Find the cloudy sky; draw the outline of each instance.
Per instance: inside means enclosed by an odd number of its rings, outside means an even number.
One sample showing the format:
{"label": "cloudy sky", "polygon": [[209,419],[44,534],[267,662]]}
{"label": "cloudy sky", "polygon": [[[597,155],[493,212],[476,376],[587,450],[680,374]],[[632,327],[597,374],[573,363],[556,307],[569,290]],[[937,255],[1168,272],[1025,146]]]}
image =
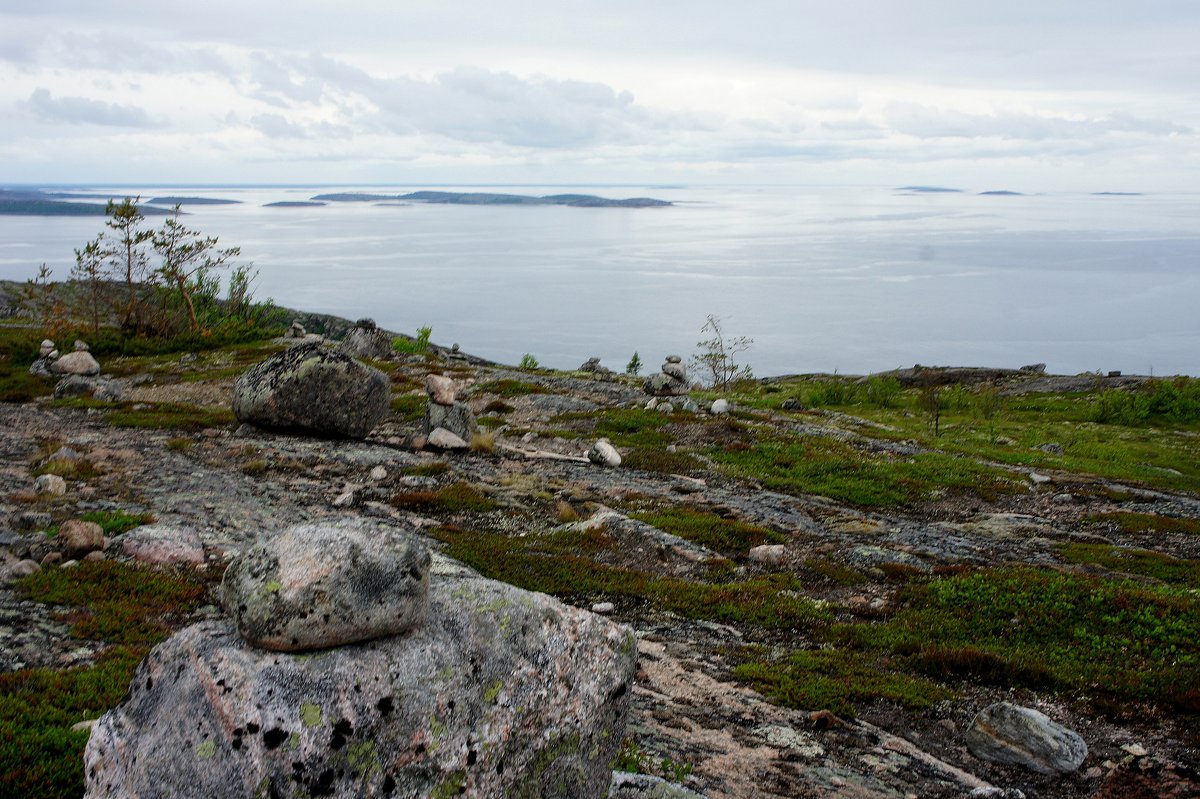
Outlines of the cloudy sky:
{"label": "cloudy sky", "polygon": [[0,5],[0,183],[789,183],[944,184],[982,189],[1200,191],[1200,3],[1193,0],[740,0],[372,0],[353,2],[56,2]]}

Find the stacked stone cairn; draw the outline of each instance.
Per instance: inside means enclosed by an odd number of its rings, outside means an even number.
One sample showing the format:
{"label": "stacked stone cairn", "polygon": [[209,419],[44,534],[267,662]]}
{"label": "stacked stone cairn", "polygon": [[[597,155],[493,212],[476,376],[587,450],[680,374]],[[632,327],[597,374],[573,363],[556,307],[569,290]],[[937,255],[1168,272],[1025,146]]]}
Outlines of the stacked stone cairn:
{"label": "stacked stone cairn", "polygon": [[455,383],[452,378],[431,373],[426,379],[425,387],[429,397],[423,423],[423,436],[428,447],[441,450],[461,450],[469,448],[471,439],[478,431],[478,423],[470,407],[465,403],[457,401]]}
{"label": "stacked stone cairn", "polygon": [[645,382],[643,387],[646,393],[655,396],[685,396],[688,392],[687,373],[681,357],[677,355],[669,355],[661,368],[660,373],[650,376]]}
{"label": "stacked stone cairn", "polygon": [[487,579],[451,561],[432,556],[421,539],[408,530],[368,518],[290,527],[247,548],[230,563],[221,588],[229,618],[199,622],[158,645],[139,666],[124,702],[95,723],[85,752],[86,798],[126,796],[220,797],[233,796],[515,796],[596,799],[608,795],[611,763],[623,741],[636,665],[636,642],[630,630],[549,597]]}
{"label": "stacked stone cairn", "polygon": [[362,358],[383,359],[392,353],[392,337],[378,327],[373,319],[365,318],[358,320],[339,346],[340,351],[353,358]]}
{"label": "stacked stone cairn", "polygon": [[118,383],[100,375],[101,366],[91,354],[89,345],[81,340],[75,340],[72,352],[62,355],[52,340],[46,339],[41,342],[39,356],[30,367],[29,374],[57,380],[54,392],[55,399],[69,398],[89,395],[100,401],[115,401],[121,399],[122,391]]}

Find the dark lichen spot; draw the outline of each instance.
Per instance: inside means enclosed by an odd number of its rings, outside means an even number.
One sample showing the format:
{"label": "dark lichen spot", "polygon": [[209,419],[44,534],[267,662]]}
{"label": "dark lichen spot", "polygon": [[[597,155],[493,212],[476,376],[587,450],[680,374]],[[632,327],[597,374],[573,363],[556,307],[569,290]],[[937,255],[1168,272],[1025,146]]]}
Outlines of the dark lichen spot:
{"label": "dark lichen spot", "polygon": [[394,702],[393,697],[388,696],[380,699],[376,705],[377,709],[381,715],[386,716],[390,714],[394,709]]}
{"label": "dark lichen spot", "polygon": [[336,777],[335,772],[331,769],[325,769],[310,785],[310,796],[329,796],[334,794],[334,784]]}
{"label": "dark lichen spot", "polygon": [[147,691],[151,690],[153,686],[153,678],[148,676],[146,682],[145,686]]}
{"label": "dark lichen spot", "polygon": [[260,729],[259,725],[251,722],[247,724],[246,729],[250,734],[257,734]]}
{"label": "dark lichen spot", "polygon": [[497,775],[502,775],[504,772],[504,763],[502,759],[497,763],[496,770]]}
{"label": "dark lichen spot", "polygon": [[289,735],[286,731],[280,728],[274,728],[265,732],[263,736],[264,744],[269,751],[279,747],[282,743],[288,739]]}
{"label": "dark lichen spot", "polygon": [[382,789],[385,795],[390,795],[394,792],[396,785],[394,778],[390,775],[387,775],[382,784]]}
{"label": "dark lichen spot", "polygon": [[477,752],[473,750],[469,750],[467,760],[467,765],[470,766],[474,765],[477,761]]}
{"label": "dark lichen spot", "polygon": [[627,693],[628,686],[623,683],[611,694],[609,701],[614,701],[619,699]]}

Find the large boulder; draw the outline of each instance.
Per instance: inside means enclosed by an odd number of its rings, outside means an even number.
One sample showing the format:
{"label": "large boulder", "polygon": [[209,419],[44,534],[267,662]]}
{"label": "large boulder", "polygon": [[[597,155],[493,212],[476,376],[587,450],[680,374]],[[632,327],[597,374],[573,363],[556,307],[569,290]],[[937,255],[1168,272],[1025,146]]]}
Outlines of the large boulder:
{"label": "large boulder", "polygon": [[400,633],[419,622],[426,612],[430,553],[421,541],[394,528],[368,519],[350,519],[331,524],[305,524],[293,526],[246,549],[231,562],[223,578],[224,602],[242,637],[256,646],[278,651],[298,651],[335,646]]}
{"label": "large boulder", "polygon": [[237,379],[234,388],[233,411],[240,421],[268,429],[299,430],[325,435],[364,438],[388,412],[390,399],[390,383],[384,373],[316,341],[299,345],[273,356],[251,368]]}
{"label": "large boulder", "polygon": [[312,654],[293,655],[259,650],[242,641],[230,620],[206,621],[183,630],[153,650],[136,672],[126,701],[95,723],[85,752],[86,798],[169,795],[174,797],[255,796],[411,797],[456,796],[597,799],[606,795],[611,777],[609,766],[623,740],[636,662],[636,643],[630,630],[550,598],[483,578],[441,558],[433,566],[426,622],[404,634]]}
{"label": "large boulder", "polygon": [[964,737],[969,750],[976,756],[988,761],[1004,765],[1018,765],[1039,773],[1052,775],[1073,772],[1082,764],[1088,753],[1087,745],[1077,733],[1053,721],[1039,711],[1007,702],[1000,702],[987,707],[978,713]]}
{"label": "large boulder", "polygon": [[427,438],[438,428],[442,428],[466,442],[470,441],[479,428],[475,415],[467,404],[462,402],[456,402],[452,405],[443,405],[431,400],[427,403],[426,411],[423,421],[423,433]]}

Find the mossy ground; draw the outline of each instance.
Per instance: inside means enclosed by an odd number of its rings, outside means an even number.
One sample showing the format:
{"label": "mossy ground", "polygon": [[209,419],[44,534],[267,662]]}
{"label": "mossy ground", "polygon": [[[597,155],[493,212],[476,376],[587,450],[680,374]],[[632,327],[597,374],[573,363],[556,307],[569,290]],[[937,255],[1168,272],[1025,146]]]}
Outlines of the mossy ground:
{"label": "mossy ground", "polygon": [[91,666],[66,669],[26,668],[0,675],[0,795],[48,799],[82,795],[83,789],[83,750],[89,732],[71,730],[75,723],[95,718],[118,703],[126,693],[135,668],[147,651],[200,605],[207,589],[199,580],[133,567],[112,561],[86,562],[69,569],[49,568],[18,581],[16,590],[32,600],[62,607],[61,618],[70,624],[73,637],[110,643]]}

